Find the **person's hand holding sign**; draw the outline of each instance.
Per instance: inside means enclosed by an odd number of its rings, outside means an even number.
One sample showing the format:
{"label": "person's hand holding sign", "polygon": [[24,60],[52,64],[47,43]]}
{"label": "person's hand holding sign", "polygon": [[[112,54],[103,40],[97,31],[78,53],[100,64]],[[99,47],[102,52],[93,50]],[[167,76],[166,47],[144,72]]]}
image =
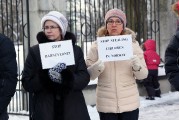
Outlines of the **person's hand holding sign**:
{"label": "person's hand holding sign", "polygon": [[88,72],[90,75],[90,79],[93,80],[95,79],[104,71],[105,67],[104,63],[100,60],[96,61],[98,62],[95,62],[92,66],[88,67]]}
{"label": "person's hand holding sign", "polygon": [[141,67],[141,65],[139,57],[136,55],[134,55],[131,59],[132,63],[132,67],[133,71],[136,71],[134,72],[139,71],[140,71]]}
{"label": "person's hand holding sign", "polygon": [[62,85],[62,90],[63,88],[64,93],[68,93],[70,89],[74,88],[73,87],[74,77],[72,72],[67,68],[66,63],[58,63],[58,64],[48,70],[48,74],[50,79],[54,82],[59,84]]}
{"label": "person's hand holding sign", "polygon": [[61,84],[63,81],[62,82],[62,78],[61,74],[62,70],[66,69],[66,64],[64,63],[58,63],[57,65],[50,69],[49,70],[48,72],[49,74],[50,79],[54,82]]}

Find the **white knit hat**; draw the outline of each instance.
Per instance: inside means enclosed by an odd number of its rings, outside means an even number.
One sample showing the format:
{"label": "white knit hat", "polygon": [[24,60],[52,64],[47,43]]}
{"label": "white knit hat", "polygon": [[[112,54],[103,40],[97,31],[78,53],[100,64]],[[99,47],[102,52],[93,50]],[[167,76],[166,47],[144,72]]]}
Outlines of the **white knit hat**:
{"label": "white knit hat", "polygon": [[65,16],[59,12],[55,11],[52,11],[50,12],[44,16],[41,20],[41,28],[43,29],[45,21],[48,20],[50,20],[58,24],[62,31],[62,37],[64,38],[65,35],[67,30],[68,24],[68,22]]}

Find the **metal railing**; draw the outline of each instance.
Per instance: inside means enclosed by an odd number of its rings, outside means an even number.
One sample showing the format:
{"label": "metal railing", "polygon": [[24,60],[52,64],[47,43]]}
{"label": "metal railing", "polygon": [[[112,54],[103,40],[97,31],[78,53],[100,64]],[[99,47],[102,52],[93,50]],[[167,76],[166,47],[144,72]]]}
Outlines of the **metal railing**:
{"label": "metal railing", "polygon": [[109,9],[114,8],[118,8],[122,10],[126,13],[127,19],[127,27],[131,28],[132,30],[136,32],[138,42],[141,43],[148,38],[152,38],[156,40],[156,41],[160,41],[160,29],[159,4],[159,0],[67,0],[67,16],[70,22],[70,26],[69,30],[76,34],[78,42],[78,43],[82,48],[84,52],[87,52],[87,50],[89,46],[87,44],[96,40],[96,33],[99,28],[104,25],[104,18],[105,14]]}
{"label": "metal railing", "polygon": [[[76,34],[78,42],[77,44],[80,45],[86,55],[86,53],[90,45],[96,38],[96,33],[99,28],[104,24],[104,16],[107,11],[111,8],[120,8],[126,13],[127,17],[127,26],[136,32],[139,43],[148,38],[153,38],[157,41],[160,41],[160,28],[159,24],[160,20],[159,15],[159,0],[67,0],[67,10],[68,10],[66,15],[69,21],[69,31],[70,31]],[[8,112],[11,114],[29,115],[29,97],[28,93],[23,90],[20,79],[25,57],[25,53],[28,49],[30,45],[29,14],[29,7],[28,0],[0,0],[0,27],[0,32],[10,37],[14,42],[17,54],[18,70],[18,80],[16,92],[10,103],[8,107]]]}

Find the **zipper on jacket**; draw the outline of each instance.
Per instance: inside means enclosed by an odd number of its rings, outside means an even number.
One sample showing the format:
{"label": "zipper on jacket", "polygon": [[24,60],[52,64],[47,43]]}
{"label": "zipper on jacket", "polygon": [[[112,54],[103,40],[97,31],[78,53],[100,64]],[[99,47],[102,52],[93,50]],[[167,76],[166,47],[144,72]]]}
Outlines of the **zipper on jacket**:
{"label": "zipper on jacket", "polygon": [[116,92],[116,96],[117,102],[116,100],[117,104],[117,109],[116,114],[119,110],[118,97],[118,93],[117,86],[116,82],[117,84],[116,74],[117,76],[116,71],[116,62],[114,60],[114,67],[115,73],[114,71],[115,75],[115,80],[114,78],[115,82],[115,86]]}

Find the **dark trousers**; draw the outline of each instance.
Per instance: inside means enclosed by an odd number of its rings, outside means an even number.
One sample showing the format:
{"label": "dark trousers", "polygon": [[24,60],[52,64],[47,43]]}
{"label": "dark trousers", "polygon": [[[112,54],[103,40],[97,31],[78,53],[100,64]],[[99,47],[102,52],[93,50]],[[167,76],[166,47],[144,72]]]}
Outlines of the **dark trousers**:
{"label": "dark trousers", "polygon": [[159,89],[160,85],[158,81],[158,70],[149,70],[148,76],[145,80],[144,78],[143,84],[144,82],[144,86],[146,89],[148,96],[155,96],[155,92],[156,94],[158,92],[160,95],[160,87]]}
{"label": "dark trousers", "polygon": [[134,110],[129,112],[117,113],[105,113],[99,112],[99,114],[100,120],[138,120],[139,114],[139,109]]}

